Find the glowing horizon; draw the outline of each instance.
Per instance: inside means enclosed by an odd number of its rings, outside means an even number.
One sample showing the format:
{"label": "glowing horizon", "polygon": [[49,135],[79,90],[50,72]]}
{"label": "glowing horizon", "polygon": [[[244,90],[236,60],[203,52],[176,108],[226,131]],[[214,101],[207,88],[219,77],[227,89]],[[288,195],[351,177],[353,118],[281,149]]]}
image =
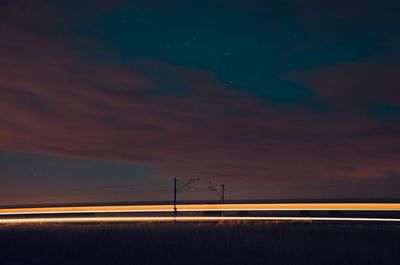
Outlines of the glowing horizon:
{"label": "glowing horizon", "polygon": [[[264,203],[260,204],[250,203],[244,203],[242,204],[191,204],[177,205],[177,212],[184,212],[209,211],[303,211],[307,210],[316,211],[328,211],[332,210],[345,211],[400,211],[400,203]],[[36,214],[91,213],[101,213],[146,212],[173,212],[174,210],[172,203],[171,205],[131,205],[109,206],[78,206],[56,207],[32,207],[0,209],[0,215],[13,215]]]}

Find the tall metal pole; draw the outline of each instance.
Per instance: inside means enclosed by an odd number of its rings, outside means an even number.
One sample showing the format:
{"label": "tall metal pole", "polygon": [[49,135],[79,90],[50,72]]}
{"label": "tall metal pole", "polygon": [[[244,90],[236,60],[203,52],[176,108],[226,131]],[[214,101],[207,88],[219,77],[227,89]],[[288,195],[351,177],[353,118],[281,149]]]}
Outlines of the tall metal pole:
{"label": "tall metal pole", "polygon": [[225,202],[225,188],[224,184],[221,185],[222,191],[222,204],[226,203]]}
{"label": "tall metal pole", "polygon": [[178,179],[174,178],[174,200],[173,204],[174,210],[174,218],[176,218],[177,214],[177,206],[176,208],[177,200],[176,202],[177,196],[177,180]]}
{"label": "tall metal pole", "polygon": [[221,187],[221,191],[220,193],[218,189],[214,188],[216,187],[210,182],[209,183],[209,190],[214,191],[218,196],[221,200],[222,203],[221,210],[222,224],[223,222],[224,212],[225,194],[225,186],[224,184],[218,185]]}
{"label": "tall metal pole", "polygon": [[[223,206],[221,213],[222,217],[224,217],[224,211],[225,195],[225,187],[223,183],[221,186],[221,193],[222,197],[221,195],[222,203],[222,208]],[[222,221],[223,223],[223,220]]]}
{"label": "tall metal pole", "polygon": [[[181,190],[187,188],[185,189],[189,189],[191,187],[190,184],[195,181],[199,181],[199,179],[179,179],[180,182],[178,187],[178,179],[176,178],[174,178],[174,199],[173,204],[174,218],[174,222],[176,221],[177,213],[177,193]],[[181,182],[184,181],[183,183]]]}

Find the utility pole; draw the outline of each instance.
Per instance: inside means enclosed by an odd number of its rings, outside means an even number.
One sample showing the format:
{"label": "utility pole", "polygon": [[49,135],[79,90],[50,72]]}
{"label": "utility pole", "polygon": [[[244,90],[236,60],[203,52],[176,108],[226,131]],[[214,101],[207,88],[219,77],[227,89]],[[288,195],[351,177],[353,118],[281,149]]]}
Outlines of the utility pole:
{"label": "utility pole", "polygon": [[225,201],[225,185],[223,184],[220,185],[221,189],[221,191],[220,193],[210,181],[209,183],[209,190],[214,191],[215,191],[215,192],[221,200],[222,204],[221,217],[225,216],[224,215],[224,209],[223,209]]}
{"label": "utility pole", "polygon": [[174,203],[173,201],[174,209],[174,219],[176,218],[177,212],[176,202],[177,196],[177,178],[174,178]]}
{"label": "utility pole", "polygon": [[222,199],[221,197],[222,201],[222,204],[226,203],[225,202],[225,185],[223,184],[221,185],[222,193]]}
{"label": "utility pole", "polygon": [[190,189],[191,187],[190,185],[192,182],[199,181],[199,179],[180,179],[174,178],[174,198],[173,202],[174,214],[174,220],[176,219],[177,213],[177,193],[181,190],[187,188],[185,189]]}

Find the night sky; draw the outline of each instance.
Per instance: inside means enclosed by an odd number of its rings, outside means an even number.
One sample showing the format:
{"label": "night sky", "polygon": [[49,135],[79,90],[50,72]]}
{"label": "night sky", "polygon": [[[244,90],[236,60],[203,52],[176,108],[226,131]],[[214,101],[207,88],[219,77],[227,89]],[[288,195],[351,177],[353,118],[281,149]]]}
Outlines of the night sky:
{"label": "night sky", "polygon": [[172,199],[172,178],[201,178],[197,190],[182,192],[179,199],[216,199],[216,195],[206,189],[208,181],[226,184],[226,199],[353,198],[400,198],[400,2],[380,0],[348,1],[295,0],[269,1],[256,0],[238,1],[41,1],[2,0],[0,4],[0,204],[66,203],[87,202],[152,201]]}

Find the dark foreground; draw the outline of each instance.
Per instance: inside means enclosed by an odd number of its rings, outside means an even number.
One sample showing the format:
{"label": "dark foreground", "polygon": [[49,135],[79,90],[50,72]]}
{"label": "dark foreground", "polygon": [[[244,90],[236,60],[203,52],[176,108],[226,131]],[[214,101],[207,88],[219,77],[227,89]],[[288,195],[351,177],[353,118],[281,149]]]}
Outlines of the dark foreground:
{"label": "dark foreground", "polygon": [[0,265],[22,264],[52,265],[63,264],[105,264],[109,265],[128,264],[158,265],[169,264],[241,264],[346,264],[394,264],[400,260],[400,227],[388,225],[364,225],[299,224],[288,223],[284,224],[168,224],[101,224],[71,225],[54,224],[50,225],[34,225],[0,226]]}

